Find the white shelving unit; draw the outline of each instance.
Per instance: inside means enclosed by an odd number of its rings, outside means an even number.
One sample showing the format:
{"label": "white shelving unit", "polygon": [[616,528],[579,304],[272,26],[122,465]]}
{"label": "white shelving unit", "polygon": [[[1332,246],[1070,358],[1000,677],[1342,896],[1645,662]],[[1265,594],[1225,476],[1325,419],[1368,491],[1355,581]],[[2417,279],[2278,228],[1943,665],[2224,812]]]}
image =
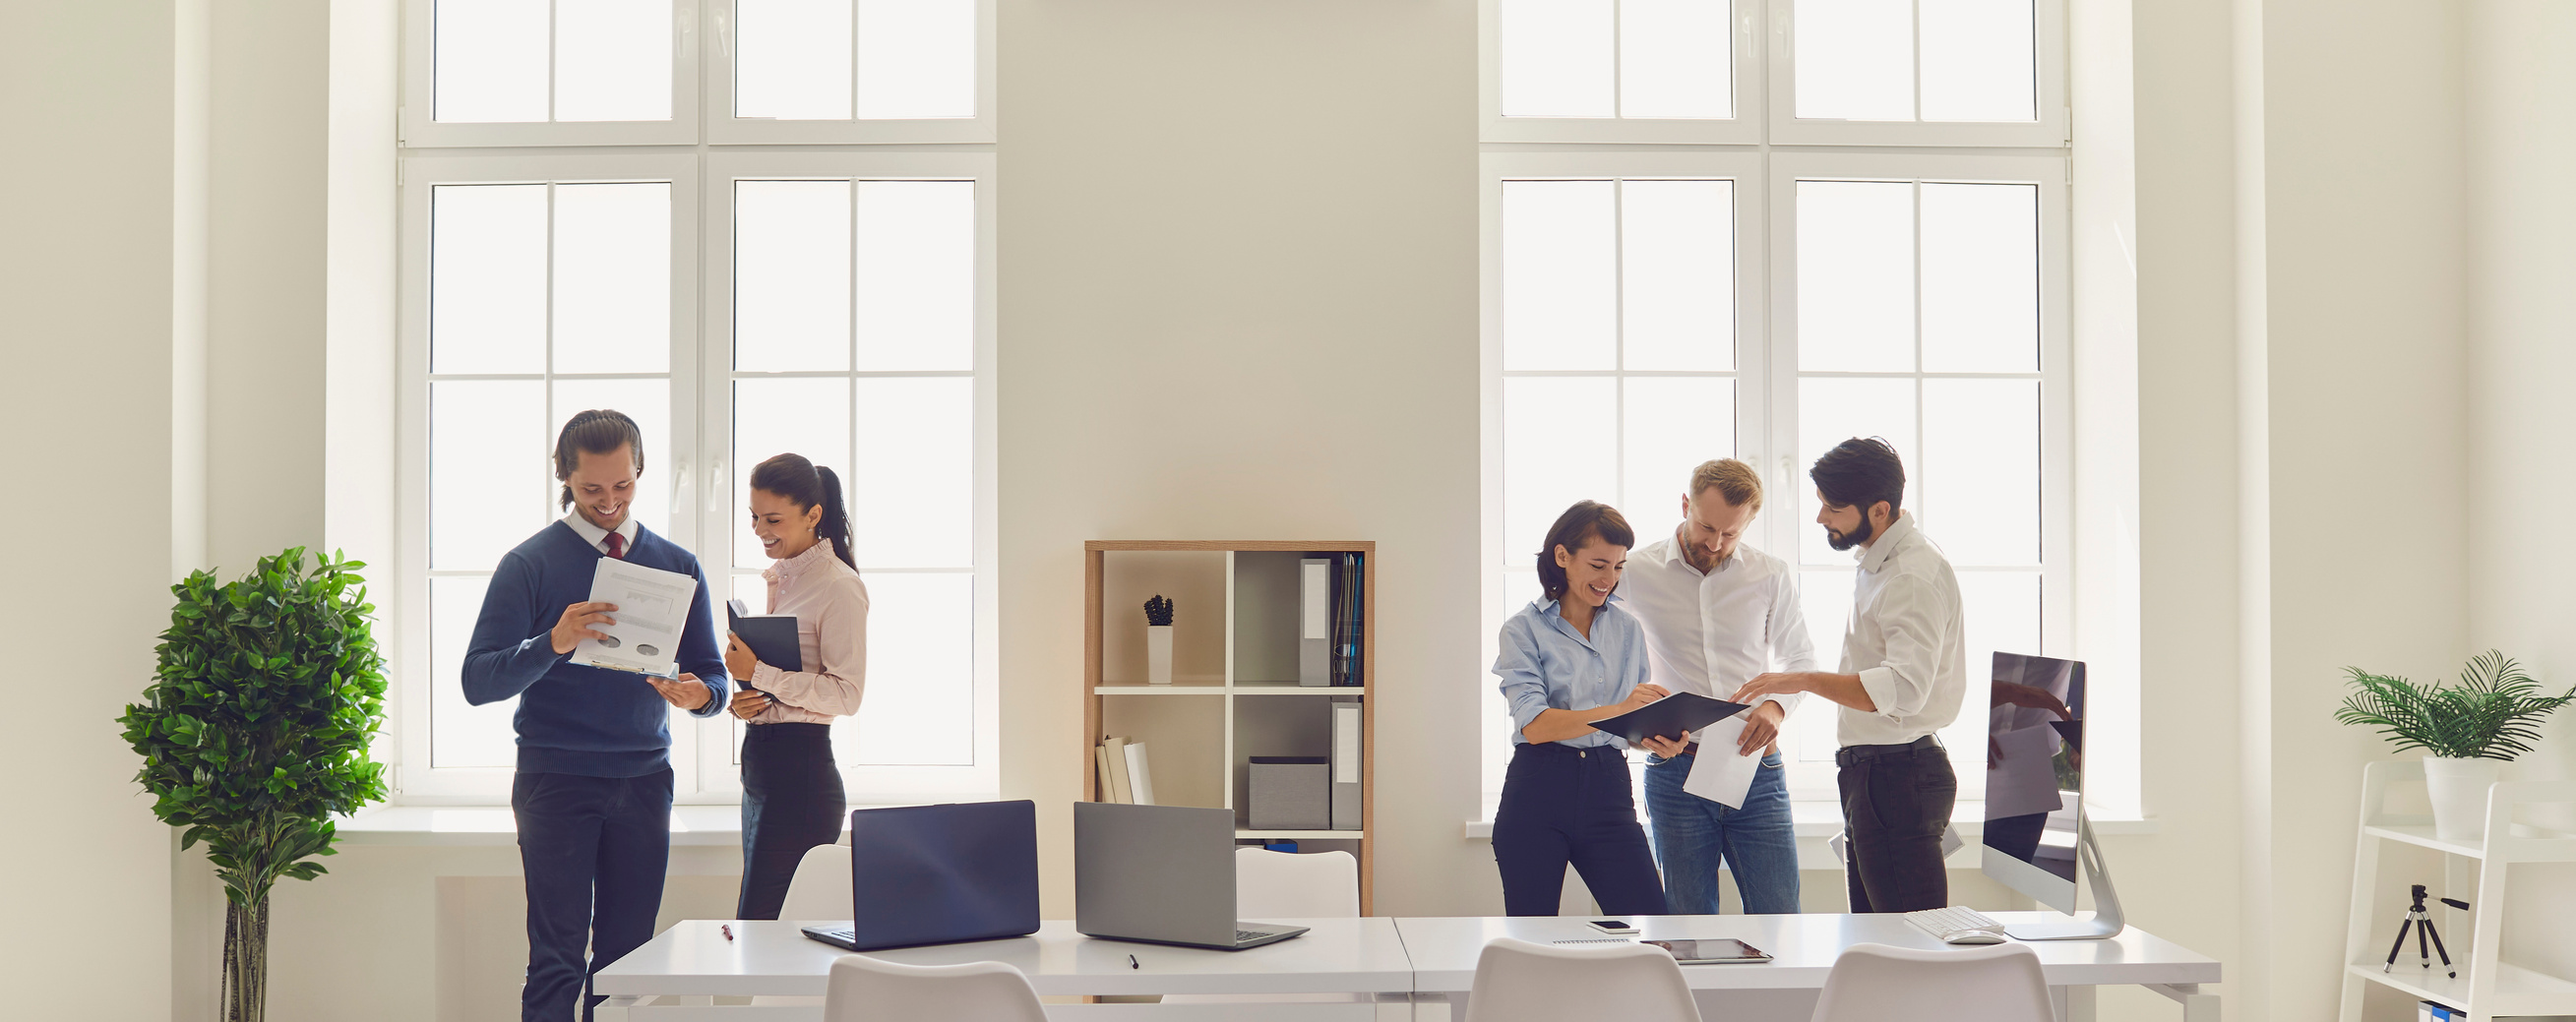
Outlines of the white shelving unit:
{"label": "white shelving unit", "polygon": [[[1298,561],[1306,556],[1361,554],[1361,679],[1374,683],[1375,548],[1367,541],[1093,541],[1086,543],[1085,798],[1099,799],[1091,748],[1112,734],[1145,743],[1158,802],[1235,810],[1238,841],[1294,840],[1349,850],[1359,859],[1363,913],[1373,904],[1373,686],[1300,686],[1295,633]],[[1252,829],[1245,807],[1249,756],[1321,756],[1330,751],[1330,707],[1341,700],[1357,701],[1361,708],[1362,826],[1359,830]],[[1173,684],[1155,685],[1144,681],[1141,602],[1153,594],[1175,601]]]}
{"label": "white shelving unit", "polygon": [[[2419,759],[2366,764],[2341,1001],[2340,1022],[2362,1022],[2364,997],[2372,983],[2395,990],[2411,1001],[2431,1000],[2468,1013],[2472,1022],[2512,1016],[2576,1015],[2576,981],[2522,964],[2538,961],[2576,962],[2576,926],[2566,922],[2576,905],[2556,900],[2514,900],[2507,890],[2520,868],[2576,870],[2576,835],[2513,822],[2525,806],[2576,803],[2576,781],[2495,783],[2490,789],[2485,840],[2474,844],[2437,838],[2429,815],[2389,811],[2390,794],[2424,784],[2423,766]],[[2408,906],[2408,888],[2423,881],[2434,893],[2470,902],[2467,912],[2426,901],[2459,975],[2451,979],[2438,963],[2430,970],[2419,967],[2412,934],[2392,969],[2387,966],[2388,951]],[[2410,877],[2383,872],[2383,853],[2391,843],[2440,852],[2441,875]]]}

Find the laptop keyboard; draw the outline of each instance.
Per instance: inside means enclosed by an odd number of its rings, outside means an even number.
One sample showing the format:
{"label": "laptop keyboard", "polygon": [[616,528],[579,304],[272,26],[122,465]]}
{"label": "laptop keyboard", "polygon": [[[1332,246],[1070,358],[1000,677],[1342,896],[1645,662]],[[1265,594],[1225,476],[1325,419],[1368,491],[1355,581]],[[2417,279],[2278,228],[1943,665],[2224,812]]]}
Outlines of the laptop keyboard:
{"label": "laptop keyboard", "polygon": [[1237,943],[1242,943],[1272,935],[1272,931],[1258,931],[1237,929],[1235,937]]}

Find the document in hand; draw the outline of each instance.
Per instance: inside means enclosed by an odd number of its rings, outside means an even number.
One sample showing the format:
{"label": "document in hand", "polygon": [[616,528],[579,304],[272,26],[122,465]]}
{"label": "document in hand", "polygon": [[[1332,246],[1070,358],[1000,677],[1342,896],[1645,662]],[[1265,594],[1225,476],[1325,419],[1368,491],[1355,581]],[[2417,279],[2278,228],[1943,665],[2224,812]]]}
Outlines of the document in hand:
{"label": "document in hand", "polygon": [[573,652],[573,663],[640,673],[663,678],[676,678],[676,652],[694,599],[696,582],[692,576],[640,566],[617,558],[600,558],[588,599],[617,606],[609,615],[616,623],[593,627],[609,639],[583,639]]}
{"label": "document in hand", "polygon": [[1696,737],[1701,746],[1684,784],[1686,793],[1736,809],[1742,809],[1760,765],[1761,754],[1741,755],[1737,752],[1747,720],[1742,714],[1718,721]]}
{"label": "document in hand", "polygon": [[1618,716],[1592,722],[1591,727],[1621,737],[1633,745],[1649,737],[1679,737],[1698,730],[1748,709],[1747,705],[1724,701],[1686,692],[1674,694]]}

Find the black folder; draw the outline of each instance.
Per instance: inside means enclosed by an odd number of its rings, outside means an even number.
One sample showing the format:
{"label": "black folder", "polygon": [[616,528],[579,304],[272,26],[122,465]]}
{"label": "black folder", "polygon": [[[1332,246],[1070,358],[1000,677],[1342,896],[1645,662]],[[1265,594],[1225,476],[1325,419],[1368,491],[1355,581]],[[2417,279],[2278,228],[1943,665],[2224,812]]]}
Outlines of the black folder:
{"label": "black folder", "polygon": [[750,615],[740,599],[728,600],[729,628],[749,646],[759,661],[786,671],[799,671],[803,669],[796,616],[782,614]]}
{"label": "black folder", "polygon": [[1749,705],[1725,701],[1685,692],[1674,694],[1623,714],[1591,723],[1596,730],[1619,736],[1634,746],[1649,737],[1678,738],[1748,709]]}

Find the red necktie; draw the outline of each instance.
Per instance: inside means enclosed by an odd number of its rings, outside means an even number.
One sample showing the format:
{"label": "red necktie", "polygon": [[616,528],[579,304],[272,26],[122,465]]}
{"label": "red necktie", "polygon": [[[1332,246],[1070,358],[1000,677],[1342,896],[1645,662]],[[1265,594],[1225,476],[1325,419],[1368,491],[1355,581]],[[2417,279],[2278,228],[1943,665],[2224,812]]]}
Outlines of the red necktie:
{"label": "red necktie", "polygon": [[625,546],[625,542],[621,534],[615,532],[611,532],[606,536],[607,552],[610,557],[622,560]]}

